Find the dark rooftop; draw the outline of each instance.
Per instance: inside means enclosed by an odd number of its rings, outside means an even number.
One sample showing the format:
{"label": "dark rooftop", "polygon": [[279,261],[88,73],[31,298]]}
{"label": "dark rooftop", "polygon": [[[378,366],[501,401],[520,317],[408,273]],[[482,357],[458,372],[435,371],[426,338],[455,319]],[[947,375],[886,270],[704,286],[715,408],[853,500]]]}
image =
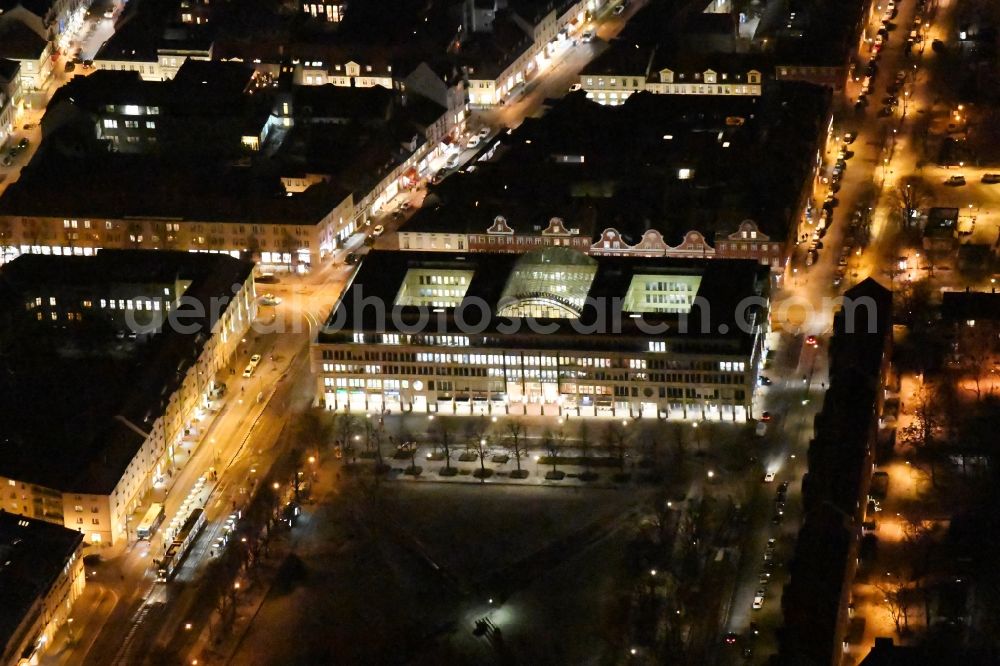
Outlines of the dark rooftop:
{"label": "dark rooftop", "polygon": [[300,195],[286,197],[278,177],[239,167],[197,164],[182,168],[141,155],[110,154],[70,160],[53,149],[46,152],[44,143],[30,164],[0,198],[0,215],[24,215],[120,219],[137,218],[141,219],[158,218],[207,222],[234,222],[250,224],[288,224],[315,225],[349,195],[350,191],[334,183],[317,183]]}
{"label": "dark rooftop", "polygon": [[819,88],[804,84],[780,84],[775,94],[765,98],[634,94],[622,106],[604,106],[588,101],[582,91],[566,96],[541,118],[528,118],[512,135],[501,135],[502,146],[490,162],[478,162],[475,174],[459,174],[432,188],[423,206],[402,230],[416,232],[480,232],[489,227],[496,216],[503,215],[514,230],[545,229],[551,216],[564,218],[567,226],[595,236],[607,227],[615,227],[632,243],[650,228],[660,230],[668,243],[676,243],[692,228],[711,238],[718,231],[733,231],[742,219],[755,219],[762,232],[777,240],[787,237],[789,220],[808,171],[807,156],[813,153],[829,97]]}
{"label": "dark rooftop", "polygon": [[49,591],[82,541],[84,535],[56,524],[12,514],[0,509],[0,649],[7,645],[37,598]]}
{"label": "dark rooftop", "polygon": [[[320,342],[336,340],[354,331],[376,332],[399,330],[399,322],[416,322],[424,308],[413,305],[396,305],[397,297],[410,269],[472,271],[466,291],[458,307],[439,308],[441,317],[447,318],[446,331],[439,331],[436,314],[431,316],[433,332],[464,333],[452,320],[463,311],[467,321],[480,321],[483,303],[489,308],[489,319],[479,327],[494,345],[518,338],[503,331],[500,325],[508,319],[495,314],[513,293],[517,293],[525,274],[532,274],[535,266],[551,265],[573,273],[578,265],[594,269],[592,280],[573,285],[580,291],[550,287],[565,302],[579,299],[581,313],[578,319],[543,319],[555,329],[551,336],[537,336],[531,344],[565,346],[566,336],[573,336],[574,345],[588,348],[621,347],[627,338],[647,340],[651,333],[641,325],[665,324],[666,335],[679,345],[707,340],[721,341],[734,352],[748,349],[752,337],[736,321],[740,299],[767,294],[769,284],[768,269],[751,260],[704,260],[601,257],[591,258],[567,248],[552,247],[520,255],[514,254],[371,251],[329,319],[338,327],[320,334]],[[668,312],[643,312],[640,319],[622,310],[634,276],[696,276],[699,280],[696,295],[710,305],[703,322],[696,305],[690,317]],[[599,322],[621,322],[620,332],[611,329],[580,335],[573,327],[579,323],[597,330]],[[386,304],[386,311],[399,314],[380,322],[374,308],[359,306],[373,298]],[[530,288],[546,295],[549,284],[531,284]]]}
{"label": "dark rooftop", "polygon": [[16,59],[28,59],[37,60],[48,44],[47,40],[40,36],[26,24],[18,20],[9,20],[0,23],[0,57]]}
{"label": "dark rooftop", "polygon": [[[15,323],[3,334],[7,338],[0,348],[0,393],[6,397],[0,405],[0,420],[5,424],[0,439],[0,475],[67,492],[107,493],[112,490],[144,439],[137,432],[150,429],[201,352],[214,321],[207,303],[214,297],[232,296],[234,284],[242,285],[252,272],[252,264],[223,255],[165,251],[103,250],[91,257],[22,256],[0,269],[0,289],[14,295],[15,312],[0,312]],[[70,329],[38,322],[24,314],[25,295],[45,292],[101,295],[114,286],[119,294],[133,289],[137,296],[149,294],[141,285],[173,284],[174,280],[191,280],[184,297],[205,303],[207,315],[191,319],[198,331],[188,334],[166,327],[145,339],[119,338],[113,325],[97,315],[83,326]]]}
{"label": "dark rooftop", "polygon": [[0,80],[10,82],[17,73],[19,69],[20,65],[17,61],[4,58],[0,58]]}
{"label": "dark rooftop", "polygon": [[941,315],[944,320],[954,322],[962,322],[980,320],[1000,322],[1000,294],[993,292],[963,291],[944,291],[942,295]]}

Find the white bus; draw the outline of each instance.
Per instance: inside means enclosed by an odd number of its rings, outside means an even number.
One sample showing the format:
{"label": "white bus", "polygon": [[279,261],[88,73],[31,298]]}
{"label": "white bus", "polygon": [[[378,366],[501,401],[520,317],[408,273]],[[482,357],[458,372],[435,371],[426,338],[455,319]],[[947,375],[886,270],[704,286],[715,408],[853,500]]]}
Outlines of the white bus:
{"label": "white bus", "polygon": [[139,540],[150,539],[164,519],[164,508],[162,504],[158,503],[153,503],[142,520],[136,528],[137,537]]}

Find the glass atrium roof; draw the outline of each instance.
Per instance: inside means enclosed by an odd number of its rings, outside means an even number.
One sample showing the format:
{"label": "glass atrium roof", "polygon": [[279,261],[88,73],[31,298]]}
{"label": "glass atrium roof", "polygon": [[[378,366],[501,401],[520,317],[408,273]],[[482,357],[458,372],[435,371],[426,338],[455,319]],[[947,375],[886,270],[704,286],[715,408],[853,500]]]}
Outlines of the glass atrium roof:
{"label": "glass atrium roof", "polygon": [[577,318],[581,316],[584,304],[597,270],[597,261],[570,248],[551,246],[524,254],[516,263],[508,279],[500,299],[498,316],[509,317]]}

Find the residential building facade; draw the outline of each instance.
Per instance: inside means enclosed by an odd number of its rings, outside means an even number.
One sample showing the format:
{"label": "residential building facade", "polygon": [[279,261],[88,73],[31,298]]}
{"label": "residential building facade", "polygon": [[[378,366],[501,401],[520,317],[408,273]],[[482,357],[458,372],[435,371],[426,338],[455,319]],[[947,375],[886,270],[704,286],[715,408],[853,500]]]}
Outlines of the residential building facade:
{"label": "residential building facade", "polygon": [[[103,251],[93,256],[24,256],[0,270],[0,285],[14,295],[28,324],[58,330],[68,341],[93,329],[96,322],[135,340],[137,345],[153,345],[142,366],[134,368],[135,378],[121,405],[94,429],[80,426],[80,435],[52,435],[37,423],[33,430],[37,451],[0,461],[0,491],[4,511],[59,524],[82,534],[89,546],[113,546],[128,538],[127,519],[154,485],[167,485],[182,453],[188,455],[199,441],[200,424],[206,416],[216,378],[232,358],[256,313],[256,296],[250,262],[178,252]],[[174,311],[198,328],[193,336],[177,331],[167,324]],[[50,441],[62,451],[64,463],[41,459]],[[87,409],[91,401],[87,394],[74,394],[67,409]],[[28,435],[13,423],[9,434],[16,439]],[[69,365],[66,382],[79,366]],[[110,383],[101,391],[115,395]],[[97,405],[88,408],[100,415],[104,414]]]}
{"label": "residential building facade", "polygon": [[[83,592],[86,582],[83,557],[83,537],[77,531],[0,510],[0,555],[4,563],[0,571],[0,587],[4,592],[4,622],[0,623],[0,663],[4,666],[27,666],[39,663],[47,648],[51,646],[57,630],[66,625],[70,620],[74,603]],[[6,495],[9,488],[5,485],[0,492]]]}

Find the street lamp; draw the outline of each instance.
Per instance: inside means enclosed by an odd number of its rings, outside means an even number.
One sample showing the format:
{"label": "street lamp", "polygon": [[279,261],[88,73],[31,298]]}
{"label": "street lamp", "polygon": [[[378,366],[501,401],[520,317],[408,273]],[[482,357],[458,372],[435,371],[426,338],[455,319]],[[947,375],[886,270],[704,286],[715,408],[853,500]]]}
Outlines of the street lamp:
{"label": "street lamp", "polygon": [[280,483],[278,482],[274,482],[272,486],[275,491],[277,491],[280,487]]}

